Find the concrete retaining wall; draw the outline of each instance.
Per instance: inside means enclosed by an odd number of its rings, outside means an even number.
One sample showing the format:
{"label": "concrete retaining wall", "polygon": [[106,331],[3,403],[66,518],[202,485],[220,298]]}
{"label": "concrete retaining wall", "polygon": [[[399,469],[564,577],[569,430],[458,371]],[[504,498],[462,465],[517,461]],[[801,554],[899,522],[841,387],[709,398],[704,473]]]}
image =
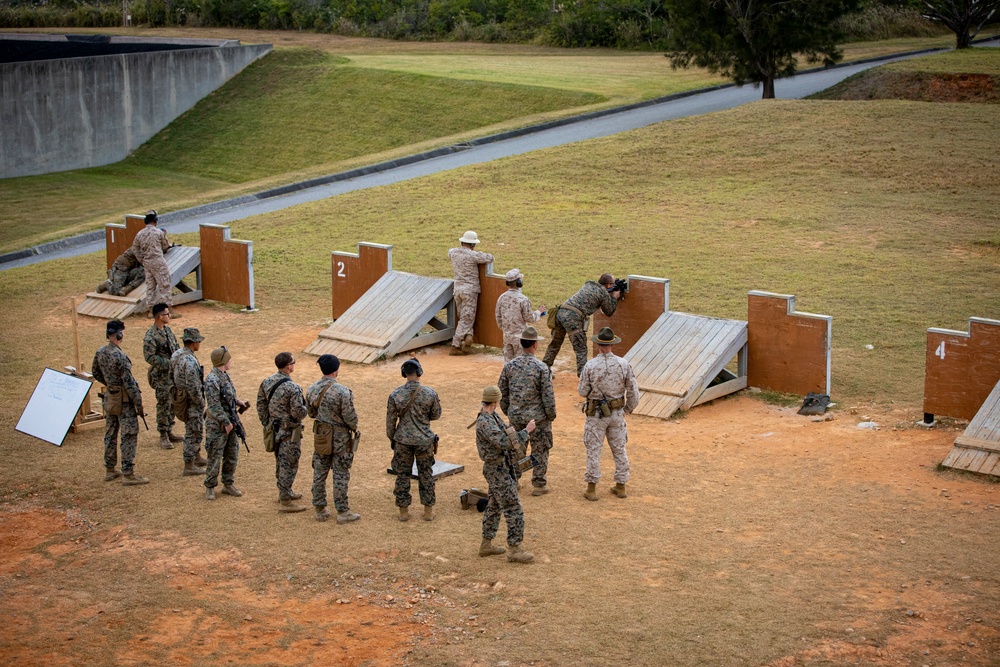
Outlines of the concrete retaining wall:
{"label": "concrete retaining wall", "polygon": [[0,178],[31,175],[103,165],[118,162],[253,61],[269,53],[272,45],[233,45],[217,47],[0,64]]}

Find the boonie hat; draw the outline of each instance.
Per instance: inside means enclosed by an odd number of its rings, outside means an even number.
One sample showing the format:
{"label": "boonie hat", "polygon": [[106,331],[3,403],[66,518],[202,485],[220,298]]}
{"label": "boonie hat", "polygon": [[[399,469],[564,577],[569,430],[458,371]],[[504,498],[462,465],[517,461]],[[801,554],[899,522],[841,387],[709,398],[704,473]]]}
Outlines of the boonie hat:
{"label": "boonie hat", "polygon": [[482,403],[491,403],[500,401],[502,397],[500,389],[494,385],[484,387],[482,398]]}
{"label": "boonie hat", "polygon": [[600,345],[614,345],[620,343],[622,339],[614,334],[613,330],[608,327],[604,327],[595,335],[591,337],[592,341]]}
{"label": "boonie hat", "polygon": [[197,328],[185,328],[182,337],[182,341],[187,342],[200,342],[204,340],[204,337],[202,336]]}
{"label": "boonie hat", "polygon": [[221,367],[231,360],[232,355],[225,346],[222,346],[213,350],[210,355],[212,363],[214,367]]}
{"label": "boonie hat", "polygon": [[467,243],[475,245],[479,243],[478,235],[474,231],[468,230],[462,237],[458,238],[461,243]]}
{"label": "boonie hat", "polygon": [[516,268],[509,270],[505,275],[505,280],[508,282],[513,282],[524,277],[524,275]]}
{"label": "boonie hat", "polygon": [[532,326],[527,326],[522,332],[520,336],[520,340],[525,340],[536,341],[541,340],[539,336],[536,329]]}

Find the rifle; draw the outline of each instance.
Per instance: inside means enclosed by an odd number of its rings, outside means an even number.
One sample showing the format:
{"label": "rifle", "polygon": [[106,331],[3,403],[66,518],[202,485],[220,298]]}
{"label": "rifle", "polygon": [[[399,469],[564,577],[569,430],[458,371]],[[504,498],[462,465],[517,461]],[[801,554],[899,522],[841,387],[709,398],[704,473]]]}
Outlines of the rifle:
{"label": "rifle", "polygon": [[247,443],[245,430],[239,417],[240,410],[237,408],[235,397],[232,400],[227,402],[226,409],[229,414],[230,419],[233,426],[233,430],[244,445],[248,454],[250,453],[250,449]]}
{"label": "rifle", "polygon": [[142,410],[141,404],[139,408],[137,411],[138,415],[142,421],[146,430],[148,431],[149,429],[148,425],[145,418],[145,414]]}
{"label": "rifle", "polygon": [[627,279],[617,278],[614,282],[614,288],[610,291],[619,291],[620,295],[619,300],[624,302],[625,296],[628,291],[628,283]]}

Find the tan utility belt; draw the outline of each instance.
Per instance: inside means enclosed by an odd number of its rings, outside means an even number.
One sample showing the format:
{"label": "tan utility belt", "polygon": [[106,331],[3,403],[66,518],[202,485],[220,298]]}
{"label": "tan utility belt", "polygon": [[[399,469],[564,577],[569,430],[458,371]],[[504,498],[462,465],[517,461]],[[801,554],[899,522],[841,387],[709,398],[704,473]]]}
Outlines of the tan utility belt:
{"label": "tan utility belt", "polygon": [[589,326],[589,316],[579,309],[566,303],[562,303],[556,310],[563,309],[576,313],[582,318],[583,324],[581,329],[567,330],[568,333],[573,333],[577,331],[586,331]]}
{"label": "tan utility belt", "polygon": [[614,399],[588,399],[585,404],[584,411],[587,416],[595,416],[600,412],[602,417],[609,417],[613,410],[623,409],[625,406],[625,397],[619,397]]}

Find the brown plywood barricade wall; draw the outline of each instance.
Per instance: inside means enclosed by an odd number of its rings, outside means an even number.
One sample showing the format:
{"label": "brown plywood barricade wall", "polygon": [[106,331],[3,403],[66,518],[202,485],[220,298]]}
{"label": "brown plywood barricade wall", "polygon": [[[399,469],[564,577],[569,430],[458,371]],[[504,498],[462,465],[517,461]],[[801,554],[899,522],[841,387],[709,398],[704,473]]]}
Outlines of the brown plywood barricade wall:
{"label": "brown plywood barricade wall", "polygon": [[135,237],[144,227],[144,216],[132,215],[125,215],[125,224],[109,224],[105,225],[106,243],[106,257],[107,269],[110,270],[115,260],[132,245]]}
{"label": "brown plywood barricade wall", "polygon": [[332,269],[332,318],[338,319],[370,288],[385,274],[392,270],[392,246],[380,244],[362,242],[357,244],[358,252],[354,253],[335,251],[331,253]]}
{"label": "brown plywood barricade wall", "polygon": [[748,298],[748,385],[762,389],[804,395],[810,392],[830,394],[832,317],[795,311],[795,296],[756,291],[750,291]]}
{"label": "brown plywood barricade wall", "polygon": [[503,345],[503,332],[496,324],[495,309],[497,300],[507,289],[505,276],[493,273],[493,263],[479,266],[480,287],[481,291],[478,299],[473,339],[475,343],[502,349]]}
{"label": "brown plywood barricade wall", "polygon": [[[658,318],[669,309],[669,279],[630,275],[628,279],[629,289],[625,299],[617,304],[615,314],[609,318],[600,311],[594,312],[591,336],[604,327],[611,327],[617,336],[621,337],[622,342],[614,347],[614,353],[619,356],[624,356]],[[592,354],[597,354],[598,349],[595,343]]]}
{"label": "brown plywood barricade wall", "polygon": [[245,305],[249,311],[254,308],[254,283],[252,263],[252,241],[236,240],[230,238],[230,227],[221,225],[201,224],[200,232],[201,271],[203,298],[218,301]]}
{"label": "brown plywood barricade wall", "polygon": [[969,322],[969,332],[934,328],[928,329],[925,363],[924,412],[928,415],[940,415],[969,420],[974,417],[1000,378],[1000,321],[973,317]]}

